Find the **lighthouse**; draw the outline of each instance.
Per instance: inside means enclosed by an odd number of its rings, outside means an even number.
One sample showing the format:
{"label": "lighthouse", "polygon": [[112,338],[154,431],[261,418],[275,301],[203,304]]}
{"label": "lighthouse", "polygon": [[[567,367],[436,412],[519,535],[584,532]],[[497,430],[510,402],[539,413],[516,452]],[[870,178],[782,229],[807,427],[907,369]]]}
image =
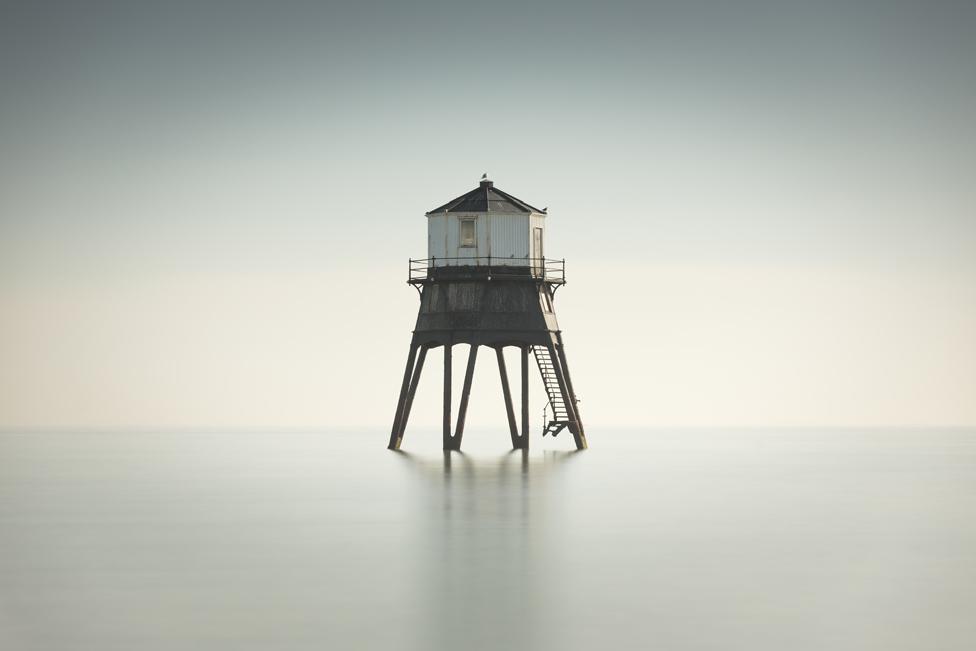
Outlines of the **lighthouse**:
{"label": "lighthouse", "polygon": [[[420,305],[407,359],[388,448],[400,449],[416,391],[429,351],[439,347],[443,354],[443,449],[460,450],[478,350],[493,349],[496,357],[512,443],[514,449],[529,449],[529,397],[530,355],[547,394],[549,417],[541,434],[555,436],[565,429],[572,434],[577,450],[588,447],[554,306],[555,292],[566,283],[565,260],[545,256],[547,209],[539,209],[495,187],[485,175],[476,188],[427,212],[427,258],[410,260],[407,282],[419,291]],[[508,346],[520,349],[520,419],[516,416],[504,353]],[[452,356],[456,345],[467,346],[467,361],[455,421],[453,406]]]}

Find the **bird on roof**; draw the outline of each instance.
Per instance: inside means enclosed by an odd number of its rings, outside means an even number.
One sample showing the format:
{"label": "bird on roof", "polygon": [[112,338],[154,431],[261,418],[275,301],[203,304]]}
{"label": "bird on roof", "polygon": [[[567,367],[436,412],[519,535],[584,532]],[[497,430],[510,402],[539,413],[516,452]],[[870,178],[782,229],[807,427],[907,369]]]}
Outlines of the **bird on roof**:
{"label": "bird on roof", "polygon": [[484,173],[481,178],[481,180],[487,180],[487,173]]}

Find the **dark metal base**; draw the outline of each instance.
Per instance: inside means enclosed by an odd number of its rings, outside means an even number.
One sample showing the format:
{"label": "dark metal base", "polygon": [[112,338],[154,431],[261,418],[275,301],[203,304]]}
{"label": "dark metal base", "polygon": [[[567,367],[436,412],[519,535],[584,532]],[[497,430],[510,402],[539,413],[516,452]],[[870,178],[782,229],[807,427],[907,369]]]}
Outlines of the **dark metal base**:
{"label": "dark metal base", "polygon": [[[443,450],[460,450],[475,366],[480,345],[471,343],[469,351],[456,422],[452,429],[452,368],[453,344],[411,343],[399,400],[388,447],[392,450],[400,449],[413,401],[427,354],[431,348],[442,347],[444,351],[443,366]],[[517,345],[521,354],[521,423],[517,421],[504,355],[504,345],[487,346],[494,348],[510,432],[512,448],[528,450],[529,446],[529,408],[528,385],[530,344]],[[549,347],[553,360],[558,360],[556,371],[571,419],[560,424],[571,432],[577,449],[584,449],[588,447],[567,367],[559,333],[555,333]],[[542,434],[553,433],[548,427]]]}
{"label": "dark metal base", "polygon": [[[577,449],[586,449],[587,443],[568,369],[564,347],[552,307],[552,291],[549,285],[531,280],[498,282],[467,278],[427,283],[422,289],[420,311],[411,343],[388,448],[395,450],[400,448],[426,355],[431,348],[444,348],[443,387],[443,449],[460,450],[478,348],[483,346],[495,349],[513,449],[528,449],[529,417],[528,378],[529,352],[536,346],[537,362],[541,354],[545,357],[546,372],[543,378],[550,401],[558,400],[562,417],[560,424],[572,433]],[[469,344],[470,348],[460,400],[456,428],[452,430],[452,357],[454,344]],[[503,351],[506,346],[517,346],[521,352],[521,429],[516,418]]]}

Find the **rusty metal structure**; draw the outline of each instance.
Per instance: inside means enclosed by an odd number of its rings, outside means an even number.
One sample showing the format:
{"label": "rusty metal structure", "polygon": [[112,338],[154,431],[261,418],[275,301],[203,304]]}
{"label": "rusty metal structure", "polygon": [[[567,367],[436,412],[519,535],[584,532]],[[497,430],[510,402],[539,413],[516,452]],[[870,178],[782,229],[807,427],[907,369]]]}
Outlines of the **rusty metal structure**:
{"label": "rusty metal structure", "polygon": [[[577,450],[588,446],[568,366],[565,347],[554,309],[554,294],[566,282],[565,261],[527,255],[479,256],[459,239],[461,256],[410,260],[407,282],[419,291],[420,306],[410,346],[388,447],[395,450],[400,448],[425,361],[431,348],[443,348],[443,449],[460,450],[477,355],[482,347],[495,350],[513,449],[529,449],[529,356],[533,356],[549,402],[551,415],[541,434],[555,436],[565,428],[572,434]],[[526,242],[521,251],[541,253],[542,229],[529,226],[546,214],[494,188],[491,181],[483,180],[478,188],[426,215],[448,215],[454,205],[461,221],[485,222],[484,228],[490,233],[492,219],[518,218],[520,212],[529,213],[524,222]],[[454,345],[467,344],[469,348],[456,422],[452,412],[452,360]],[[503,350],[510,345],[519,349],[521,382],[520,419],[516,415]],[[507,199],[492,204],[492,193],[497,193]],[[471,231],[482,226],[475,222]]]}

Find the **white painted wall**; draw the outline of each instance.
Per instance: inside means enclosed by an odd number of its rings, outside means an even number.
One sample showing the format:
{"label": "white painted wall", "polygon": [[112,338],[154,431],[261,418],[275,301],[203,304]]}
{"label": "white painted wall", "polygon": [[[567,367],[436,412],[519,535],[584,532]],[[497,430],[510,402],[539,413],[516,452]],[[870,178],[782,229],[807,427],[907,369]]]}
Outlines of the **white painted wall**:
{"label": "white painted wall", "polygon": [[529,245],[526,235],[528,220],[528,215],[524,213],[518,214],[497,214],[493,213],[489,215],[490,227],[490,244],[489,251],[492,258],[492,265],[502,265],[525,266],[524,258],[528,257]]}
{"label": "white painted wall", "polygon": [[428,216],[428,258],[443,258],[447,257],[447,226],[448,214],[437,214]]}
{"label": "white painted wall", "polygon": [[[428,216],[428,258],[435,258],[435,266],[466,264],[487,265],[489,255],[492,265],[526,266],[526,258],[535,256],[532,250],[532,226],[544,226],[545,215],[520,213],[439,213]],[[476,247],[460,247],[460,222],[464,219],[476,219]],[[464,258],[478,258],[470,262],[465,262]],[[450,258],[463,258],[454,261]]]}

